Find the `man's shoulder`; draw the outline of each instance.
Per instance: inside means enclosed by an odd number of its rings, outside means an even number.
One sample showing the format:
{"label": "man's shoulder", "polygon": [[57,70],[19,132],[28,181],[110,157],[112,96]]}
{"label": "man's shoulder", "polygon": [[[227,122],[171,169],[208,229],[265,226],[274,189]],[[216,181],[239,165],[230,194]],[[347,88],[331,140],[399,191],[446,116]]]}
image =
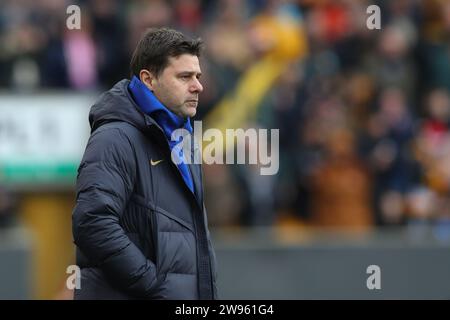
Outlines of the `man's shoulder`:
{"label": "man's shoulder", "polygon": [[95,130],[91,135],[88,142],[87,149],[93,149],[97,150],[108,149],[112,148],[124,150],[124,152],[128,152],[130,149],[134,149],[136,144],[138,143],[136,134],[138,133],[138,129],[133,129],[133,126],[124,122],[118,121],[104,124]]}
{"label": "man's shoulder", "polygon": [[130,141],[131,145],[138,137],[142,135],[139,129],[129,123],[122,121],[113,121],[102,125],[96,130],[91,134],[91,138],[97,137],[102,139],[106,139],[114,141],[121,138],[126,138]]}
{"label": "man's shoulder", "polygon": [[130,134],[130,130],[127,124],[111,122],[101,126],[92,133],[87,144],[84,154],[82,162],[92,163],[97,162],[108,162],[121,163],[124,161],[128,162],[135,158],[134,157],[138,143]]}

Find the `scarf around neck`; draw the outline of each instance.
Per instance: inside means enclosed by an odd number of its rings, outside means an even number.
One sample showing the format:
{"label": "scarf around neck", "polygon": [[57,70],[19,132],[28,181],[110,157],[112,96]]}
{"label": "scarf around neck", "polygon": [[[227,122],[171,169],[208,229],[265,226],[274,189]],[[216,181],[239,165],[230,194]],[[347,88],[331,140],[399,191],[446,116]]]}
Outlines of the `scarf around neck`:
{"label": "scarf around neck", "polygon": [[[189,118],[185,119],[177,115],[164,106],[147,86],[134,75],[128,86],[131,95],[138,106],[144,113],[152,117],[162,129],[169,144],[171,151],[183,139],[182,137],[177,141],[173,141],[171,138],[173,132],[177,129],[185,128],[191,135],[193,131]],[[182,160],[177,162],[180,163],[177,165],[186,184],[193,193],[194,191],[194,187],[193,180],[185,160],[182,147],[179,153],[177,156]]]}

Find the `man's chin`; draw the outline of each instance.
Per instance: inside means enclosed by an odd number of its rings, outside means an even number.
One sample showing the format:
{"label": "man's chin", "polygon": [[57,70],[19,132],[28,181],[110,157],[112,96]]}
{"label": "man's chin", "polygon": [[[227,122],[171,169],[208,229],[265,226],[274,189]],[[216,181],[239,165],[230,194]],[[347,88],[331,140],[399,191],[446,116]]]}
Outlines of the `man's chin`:
{"label": "man's chin", "polygon": [[197,112],[196,108],[192,107],[188,107],[187,110],[186,109],[184,113],[185,117],[193,118],[196,114],[196,110]]}

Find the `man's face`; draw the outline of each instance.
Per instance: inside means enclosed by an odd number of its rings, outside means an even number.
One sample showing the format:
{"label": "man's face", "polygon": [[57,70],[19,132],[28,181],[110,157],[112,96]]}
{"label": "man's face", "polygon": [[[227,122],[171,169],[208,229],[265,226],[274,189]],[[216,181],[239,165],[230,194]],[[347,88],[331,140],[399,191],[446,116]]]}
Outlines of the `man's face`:
{"label": "man's face", "polygon": [[169,57],[169,62],[167,66],[158,77],[152,78],[150,88],[158,99],[170,110],[179,116],[184,118],[189,117],[193,117],[196,113],[196,109],[198,104],[199,94],[204,89],[199,81],[201,74],[198,56],[187,54],[183,54],[177,57]]}

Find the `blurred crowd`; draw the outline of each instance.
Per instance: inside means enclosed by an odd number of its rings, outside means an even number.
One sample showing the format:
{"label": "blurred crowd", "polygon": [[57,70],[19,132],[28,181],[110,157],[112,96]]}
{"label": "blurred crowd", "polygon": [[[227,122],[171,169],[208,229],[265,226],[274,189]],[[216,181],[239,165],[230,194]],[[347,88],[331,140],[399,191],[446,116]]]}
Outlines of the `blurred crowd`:
{"label": "blurred crowd", "polygon": [[[271,225],[289,222],[315,226],[344,227],[366,230],[375,226],[430,225],[438,237],[450,239],[450,0],[397,0],[393,1],[325,0],[276,1],[272,0],[220,0],[216,1],[184,0],[163,1],[157,0],[118,1],[114,0],[71,1],[43,0],[1,0],[0,5],[0,88],[23,92],[43,89],[104,90],[128,75],[129,58],[142,32],[148,27],[169,26],[205,40],[206,48],[202,62],[204,90],[197,118],[202,119],[228,94],[256,61],[277,50],[288,66],[265,94],[255,116],[247,121],[249,127],[280,128],[280,170],[276,176],[261,176],[255,166],[205,165],[206,199],[212,225]],[[66,7],[77,3],[81,9],[81,29],[74,31],[66,28]],[[381,9],[381,30],[368,30],[366,7],[376,3]],[[276,36],[278,25],[272,21],[291,22],[290,27],[298,30],[281,39]],[[290,55],[290,44],[300,43],[300,51]]]}

